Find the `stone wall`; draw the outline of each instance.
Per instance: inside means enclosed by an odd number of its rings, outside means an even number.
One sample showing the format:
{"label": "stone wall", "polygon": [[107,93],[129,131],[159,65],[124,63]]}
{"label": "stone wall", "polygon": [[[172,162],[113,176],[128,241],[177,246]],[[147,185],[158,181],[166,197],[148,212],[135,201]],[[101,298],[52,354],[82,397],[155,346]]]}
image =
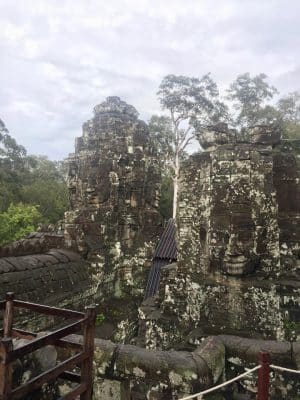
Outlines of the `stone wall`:
{"label": "stone wall", "polygon": [[64,245],[64,235],[53,232],[32,232],[24,238],[9,244],[0,247],[0,257],[15,257],[19,256],[28,255],[39,254],[44,253],[54,248],[62,248]]}
{"label": "stone wall", "polygon": [[[5,299],[6,292],[14,292],[18,300],[35,302],[46,305],[79,309],[83,309],[85,305],[92,303],[94,291],[90,277],[88,263],[84,262],[80,256],[76,253],[61,249],[52,249],[48,253],[14,257],[6,257],[0,258],[0,299]],[[39,315],[33,316],[22,315],[18,322],[28,327],[29,319],[32,329],[42,328],[41,320]]]}
{"label": "stone wall", "polygon": [[[277,365],[293,369],[299,369],[300,363],[300,345],[296,343],[246,339],[238,336],[221,335],[213,337],[209,337],[197,345],[194,351],[169,351],[149,350],[130,345],[119,345],[106,340],[95,339],[94,368],[94,399],[117,400],[168,400],[172,398],[181,398],[209,388],[234,377],[257,365],[259,351],[265,351],[269,353],[271,363]],[[297,400],[300,393],[300,383],[297,379],[297,375],[277,373],[272,372],[271,377],[270,400]],[[224,389],[207,396],[207,399],[243,399],[254,400],[256,397],[257,373],[239,381],[239,385],[229,385]],[[68,339],[77,343],[82,341],[81,337],[73,335]]]}
{"label": "stone wall", "polygon": [[76,139],[75,153],[68,158],[69,167],[68,182],[72,210],[66,213],[65,222],[65,240],[68,247],[80,252],[92,264],[92,273],[99,301],[106,318],[106,323],[110,323],[111,327],[118,330],[115,340],[124,340],[125,330],[129,339],[137,325],[137,309],[142,299],[154,245],[162,228],[158,208],[160,185],[160,171],[158,161],[149,140],[148,126],[138,118],[138,114],[134,107],[129,105],[117,97],[110,97],[94,108],[94,117],[83,125],[83,136]]}
{"label": "stone wall", "polygon": [[300,264],[299,255],[300,231],[299,227],[300,213],[300,197],[299,166],[295,153],[291,150],[292,142],[280,141],[280,132],[261,126],[250,130],[251,143],[241,143],[237,142],[237,133],[222,124],[198,135],[205,152],[190,157],[183,167],[178,214],[178,247],[179,259],[177,267],[163,269],[159,296],[155,299],[156,311],[141,317],[147,320],[148,327],[147,338],[149,346],[167,348],[176,344],[186,345],[187,337],[191,344],[206,334],[218,333],[236,334],[252,337],[295,340],[300,337]]}

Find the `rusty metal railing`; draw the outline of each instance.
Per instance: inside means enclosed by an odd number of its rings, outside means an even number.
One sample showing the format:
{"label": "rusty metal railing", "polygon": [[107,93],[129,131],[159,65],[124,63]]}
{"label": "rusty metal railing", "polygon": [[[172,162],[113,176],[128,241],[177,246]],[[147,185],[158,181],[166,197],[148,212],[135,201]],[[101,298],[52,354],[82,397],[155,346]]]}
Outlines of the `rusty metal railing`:
{"label": "rusty metal railing", "polygon": [[[16,300],[13,293],[7,293],[5,301],[0,302],[0,310],[4,310],[4,315],[2,337],[0,340],[0,400],[18,400],[35,391],[42,387],[45,383],[54,381],[61,378],[77,384],[70,392],[59,399],[61,400],[73,400],[80,396],[80,400],[90,400],[92,395],[93,376],[92,375],[93,368],[92,367],[94,348],[94,340],[96,311],[94,306],[88,307],[85,313]],[[48,345],[51,345],[74,351],[76,353],[64,361],[58,363],[54,367],[39,375],[30,379],[27,383],[14,388],[12,380],[12,362]],[[24,309],[47,315],[69,319],[74,319],[77,321],[38,338],[35,333],[22,330],[13,327],[14,309]],[[83,343],[79,344],[68,341],[66,336],[83,330]],[[13,347],[13,338],[19,338],[28,339],[27,343],[15,349]],[[77,365],[80,369],[80,373],[71,372]]]}

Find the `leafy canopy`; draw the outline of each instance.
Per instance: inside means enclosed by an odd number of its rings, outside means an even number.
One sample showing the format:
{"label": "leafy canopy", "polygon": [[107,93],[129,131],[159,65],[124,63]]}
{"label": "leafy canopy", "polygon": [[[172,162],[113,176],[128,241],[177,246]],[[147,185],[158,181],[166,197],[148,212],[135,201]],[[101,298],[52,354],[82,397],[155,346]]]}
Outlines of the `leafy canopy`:
{"label": "leafy canopy", "polygon": [[288,94],[288,95],[280,99],[277,104],[278,109],[282,121],[283,135],[285,138],[292,139],[300,139],[300,92],[296,91]]}
{"label": "leafy canopy", "polygon": [[156,128],[162,128],[162,123],[167,129],[157,129],[157,131],[167,135],[164,140],[160,139],[157,143],[166,150],[164,158],[172,170],[173,188],[173,218],[175,218],[177,207],[178,185],[181,161],[186,148],[194,138],[195,128],[199,129],[204,125],[211,123],[214,119],[218,115],[226,110],[226,106],[219,101],[218,96],[219,95],[217,86],[208,73],[201,78],[171,75],[164,77],[159,87],[158,96],[162,109],[167,110],[169,114],[169,120],[159,120],[151,121],[151,123],[156,122]]}
{"label": "leafy canopy", "polygon": [[65,181],[63,167],[62,163],[49,160],[46,156],[31,156],[31,168],[24,178],[20,196],[22,201],[27,204],[35,204],[39,206],[39,210],[43,218],[45,223],[55,223],[59,220],[62,219],[65,211],[68,207],[68,195],[67,186]]}
{"label": "leafy canopy", "polygon": [[153,115],[150,119],[148,123],[150,140],[151,145],[160,165],[163,175],[169,167],[169,161],[172,156],[173,152],[172,142],[173,140],[172,123],[171,119],[167,116],[163,116]]}
{"label": "leafy canopy", "polygon": [[274,95],[278,93],[277,89],[269,84],[267,81],[267,75],[262,73],[253,77],[252,78],[248,72],[240,75],[231,83],[227,92],[227,99],[233,101],[233,106],[237,113],[235,119],[235,125],[242,127],[249,127],[260,123],[264,123],[264,119],[270,119],[271,111],[271,106],[265,107],[268,100],[272,99]]}
{"label": "leafy canopy", "polygon": [[205,119],[214,108],[214,102],[218,96],[218,89],[216,84],[212,79],[208,73],[201,78],[196,78],[183,76],[167,75],[160,84],[158,94],[159,100],[163,109],[169,110],[171,117],[173,123],[187,119],[190,124],[196,119],[200,118]]}
{"label": "leafy canopy", "polygon": [[0,212],[6,210],[11,202],[16,202],[20,201],[20,188],[22,184],[23,173],[26,167],[26,151],[24,147],[17,144],[17,143],[9,134],[2,120],[0,118]]}
{"label": "leafy canopy", "polygon": [[[55,223],[63,217],[64,212],[68,207],[68,197],[64,166],[62,163],[49,160],[45,157],[41,156],[28,156],[25,148],[19,145],[10,135],[2,120],[0,120],[0,212],[2,216],[2,241],[8,242],[15,238],[20,236],[20,231],[27,235],[29,227],[34,230],[36,223],[29,223],[29,215],[39,218],[39,223]],[[12,227],[14,223],[10,213],[12,209],[17,212],[16,219],[23,209],[24,212],[24,224],[20,222],[20,229],[12,228],[12,234],[7,226],[7,221],[11,219]]]}
{"label": "leafy canopy", "polygon": [[11,204],[6,212],[0,213],[0,246],[14,241],[24,237],[31,232],[35,231],[39,222],[42,218],[42,217],[36,206],[30,205],[25,205],[21,203],[15,205]]}

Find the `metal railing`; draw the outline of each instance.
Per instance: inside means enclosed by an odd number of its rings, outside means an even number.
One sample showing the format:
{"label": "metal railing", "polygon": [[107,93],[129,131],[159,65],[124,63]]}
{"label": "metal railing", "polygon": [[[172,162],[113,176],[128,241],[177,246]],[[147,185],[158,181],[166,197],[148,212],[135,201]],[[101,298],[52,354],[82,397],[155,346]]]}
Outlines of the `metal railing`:
{"label": "metal railing", "polygon": [[[5,301],[0,302],[0,310],[4,310],[3,328],[0,341],[0,400],[14,400],[21,399],[42,387],[45,383],[52,382],[59,378],[61,378],[77,384],[70,392],[59,399],[61,400],[73,400],[80,396],[80,400],[90,400],[92,395],[92,384],[93,386],[92,368],[94,348],[94,340],[96,311],[94,306],[88,307],[85,313],[16,300],[13,293],[7,293]],[[26,383],[14,388],[12,380],[13,366],[14,361],[48,345],[51,345],[70,350],[76,354],[59,363],[52,368],[32,378]],[[54,331],[38,338],[35,333],[13,328],[14,309],[24,309],[47,315],[69,319],[75,319],[76,321],[60,329]],[[79,344],[68,341],[65,337],[82,330],[83,330],[83,343]],[[28,342],[17,348],[13,348],[13,338],[27,339]],[[80,368],[80,373],[69,372],[77,366]]]}

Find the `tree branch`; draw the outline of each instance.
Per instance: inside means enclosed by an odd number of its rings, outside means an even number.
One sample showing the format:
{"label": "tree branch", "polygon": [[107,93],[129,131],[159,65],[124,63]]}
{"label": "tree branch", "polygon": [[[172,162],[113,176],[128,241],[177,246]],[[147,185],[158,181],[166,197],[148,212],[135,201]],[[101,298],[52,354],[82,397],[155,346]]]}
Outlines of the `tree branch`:
{"label": "tree branch", "polygon": [[190,145],[191,140],[195,137],[192,136],[190,137],[189,137],[185,143],[182,148],[182,152],[188,145],[189,143]]}
{"label": "tree branch", "polygon": [[181,148],[185,141],[192,127],[193,126],[189,126],[186,130],[179,143],[179,147]]}

